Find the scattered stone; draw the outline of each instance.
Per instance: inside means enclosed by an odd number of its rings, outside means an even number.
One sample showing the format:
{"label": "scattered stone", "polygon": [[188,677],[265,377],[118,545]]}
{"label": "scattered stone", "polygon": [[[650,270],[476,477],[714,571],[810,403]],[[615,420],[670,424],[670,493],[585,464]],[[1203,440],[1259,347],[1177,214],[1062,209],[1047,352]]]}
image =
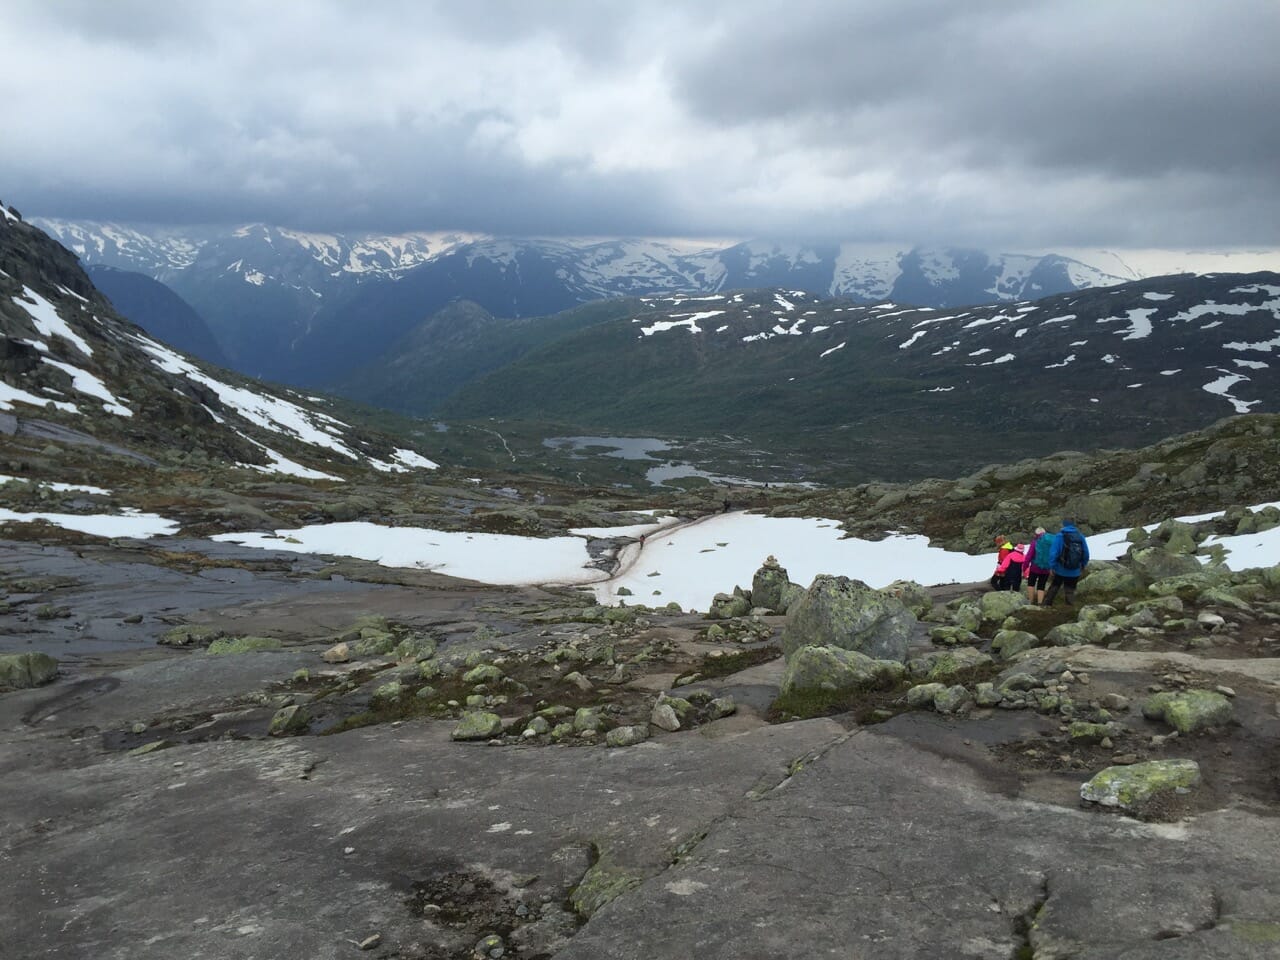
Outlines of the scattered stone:
{"label": "scattered stone", "polygon": [[582,707],[575,712],[573,722],[573,731],[580,733],[587,732],[594,733],[599,732],[604,728],[605,722],[598,707]]}
{"label": "scattered stone", "polygon": [[380,686],[372,693],[370,701],[371,706],[378,707],[387,706],[398,702],[404,694],[404,687],[400,681],[394,680]]}
{"label": "scattered stone", "polygon": [[1037,647],[1040,643],[1039,637],[1029,632],[1016,630],[1000,630],[995,635],[992,642],[992,651],[1001,659],[1007,661],[1023,651]]}
{"label": "scattered stone", "polygon": [[962,685],[957,684],[943,689],[935,694],[933,702],[934,708],[938,713],[947,714],[955,714],[967,711],[973,705],[973,698],[969,691]]}
{"label": "scattered stone", "polygon": [[381,944],[382,939],[380,934],[373,934],[358,942],[357,946],[360,950],[365,951],[374,949]]}
{"label": "scattered stone", "polygon": [[1215,687],[1215,691],[1229,698],[1236,698],[1236,691],[1231,687],[1224,685],[1219,685]]}
{"label": "scattered stone", "polygon": [[907,692],[907,702],[909,707],[916,709],[933,707],[935,696],[946,689],[945,685],[941,683],[925,683],[910,688]]}
{"label": "scattered stone", "polygon": [[732,696],[726,696],[712,699],[706,707],[709,721],[714,721],[732,715],[736,712],[736,704]]}
{"label": "scattered stone", "polygon": [[1201,783],[1200,767],[1194,760],[1174,759],[1108,767],[1081,786],[1080,796],[1085,801],[1134,813],[1140,813],[1147,802],[1158,793],[1171,791],[1184,794]]}
{"label": "scattered stone", "polygon": [[491,664],[481,664],[467,671],[463,676],[463,682],[471,685],[482,684],[496,684],[505,679],[505,675],[501,669]]}
{"label": "scattered stone", "polygon": [[581,673],[577,671],[573,671],[563,677],[563,682],[570,684],[583,693],[588,693],[592,691],[594,687],[590,680]]}

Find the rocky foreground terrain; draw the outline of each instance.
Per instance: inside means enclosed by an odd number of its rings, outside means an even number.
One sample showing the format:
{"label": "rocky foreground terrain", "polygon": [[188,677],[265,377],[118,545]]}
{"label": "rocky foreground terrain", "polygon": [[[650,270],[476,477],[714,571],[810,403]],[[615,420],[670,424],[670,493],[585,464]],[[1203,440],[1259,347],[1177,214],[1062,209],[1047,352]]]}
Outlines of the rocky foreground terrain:
{"label": "rocky foreground terrain", "polygon": [[[1060,958],[1274,957],[1280,954],[1280,779],[1280,567],[1236,573],[1194,558],[1206,535],[1236,517],[1134,532],[1131,553],[1119,564],[1094,563],[1073,608],[1043,609],[978,586],[869,588],[835,576],[796,586],[772,563],[703,617],[674,609],[600,608],[578,591],[482,586],[426,574],[172,537],[164,542],[30,536],[3,542],[0,671],[0,795],[6,956],[38,958],[889,957]],[[1280,520],[1273,510],[1249,513],[1258,528]]]}

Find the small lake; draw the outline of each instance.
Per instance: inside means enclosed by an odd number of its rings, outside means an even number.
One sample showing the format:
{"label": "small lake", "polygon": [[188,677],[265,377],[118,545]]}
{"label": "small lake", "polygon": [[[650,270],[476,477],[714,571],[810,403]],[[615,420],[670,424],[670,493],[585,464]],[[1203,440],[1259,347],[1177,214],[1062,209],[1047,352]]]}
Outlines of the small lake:
{"label": "small lake", "polygon": [[560,450],[569,450],[584,456],[597,455],[636,461],[652,461],[659,464],[646,470],[646,479],[652,486],[665,486],[667,481],[686,478],[701,478],[713,483],[737,485],[762,485],[757,482],[703,471],[691,463],[652,455],[674,450],[672,443],[656,438],[598,436],[550,437],[543,441],[544,446]]}

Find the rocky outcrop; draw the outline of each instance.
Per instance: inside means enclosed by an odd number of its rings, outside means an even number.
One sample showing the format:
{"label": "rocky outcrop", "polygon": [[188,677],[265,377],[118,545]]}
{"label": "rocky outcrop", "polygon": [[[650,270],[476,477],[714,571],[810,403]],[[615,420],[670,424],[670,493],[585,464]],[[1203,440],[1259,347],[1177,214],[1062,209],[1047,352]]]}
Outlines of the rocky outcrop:
{"label": "rocky outcrop", "polygon": [[909,640],[917,623],[916,617],[897,598],[871,588],[861,581],[839,576],[819,575],[788,615],[788,622],[781,636],[781,646],[788,655],[805,646],[835,647],[856,651],[876,660],[904,660]]}
{"label": "rocky outcrop", "polygon": [[903,664],[895,660],[877,660],[855,651],[833,646],[804,646],[795,651],[788,658],[780,685],[780,693],[785,696],[799,691],[839,692],[872,689],[893,685],[901,680],[905,673]]}

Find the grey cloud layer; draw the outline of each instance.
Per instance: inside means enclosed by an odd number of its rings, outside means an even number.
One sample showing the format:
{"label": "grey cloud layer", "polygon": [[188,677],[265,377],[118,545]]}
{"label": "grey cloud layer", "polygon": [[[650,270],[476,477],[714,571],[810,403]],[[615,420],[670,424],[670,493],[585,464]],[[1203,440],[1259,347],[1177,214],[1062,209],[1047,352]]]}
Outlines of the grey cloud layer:
{"label": "grey cloud layer", "polygon": [[154,222],[268,221],[321,229],[465,229],[509,233],[823,236],[1002,245],[1280,245],[1280,127],[1274,105],[1280,74],[1271,46],[1280,34],[1280,5],[1263,0],[1131,2],[808,2],[494,3],[191,3],[11,0],[0,26],[0,98],[7,104],[0,196],[38,214]]}

